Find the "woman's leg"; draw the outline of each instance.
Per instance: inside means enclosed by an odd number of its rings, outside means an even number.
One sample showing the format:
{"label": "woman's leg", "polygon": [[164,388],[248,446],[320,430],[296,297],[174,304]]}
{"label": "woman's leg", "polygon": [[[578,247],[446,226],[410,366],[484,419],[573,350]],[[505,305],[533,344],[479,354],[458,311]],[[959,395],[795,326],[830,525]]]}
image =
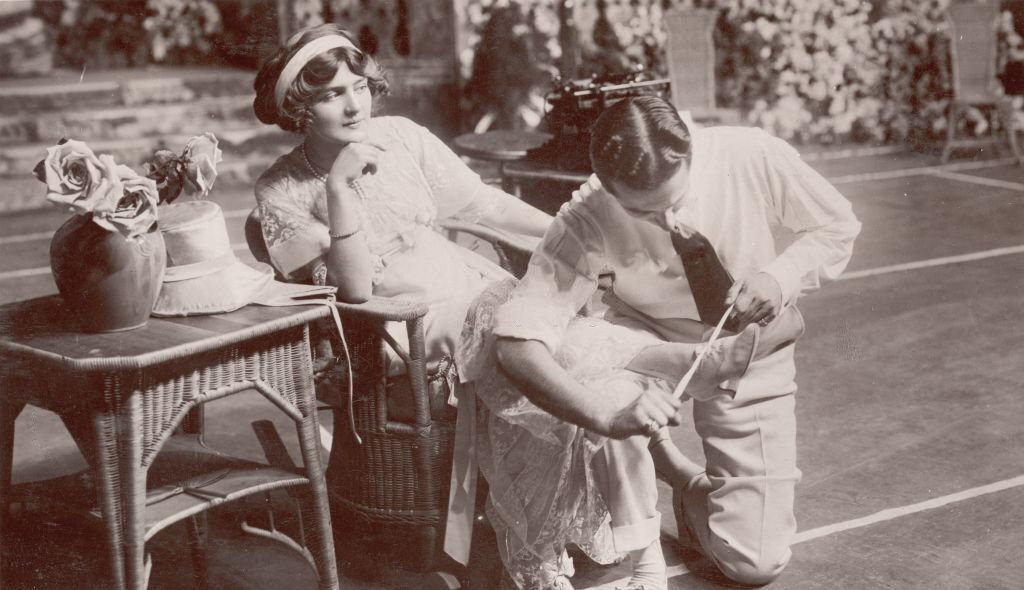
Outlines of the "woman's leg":
{"label": "woman's leg", "polygon": [[608,507],[611,518],[612,536],[616,551],[629,554],[631,560],[632,570],[630,585],[642,586],[651,590],[661,590],[667,587],[666,566],[660,544],[661,516],[657,509],[658,493],[654,465],[650,454],[647,449],[648,441],[646,437],[635,436],[622,440],[606,440],[591,464],[596,483]]}

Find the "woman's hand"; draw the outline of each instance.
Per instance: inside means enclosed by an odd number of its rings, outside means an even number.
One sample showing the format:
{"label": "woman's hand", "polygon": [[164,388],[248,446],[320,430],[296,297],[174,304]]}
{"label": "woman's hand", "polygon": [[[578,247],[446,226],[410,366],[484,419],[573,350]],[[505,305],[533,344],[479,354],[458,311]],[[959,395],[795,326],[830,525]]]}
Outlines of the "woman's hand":
{"label": "woman's hand", "polygon": [[741,329],[754,322],[762,322],[766,324],[776,317],[781,310],[781,287],[776,279],[770,274],[761,272],[744,281],[733,284],[726,298],[725,306],[736,304],[733,313]]}
{"label": "woman's hand", "polygon": [[372,174],[376,173],[379,157],[387,149],[374,142],[366,140],[365,135],[363,140],[350,143],[341,150],[328,173],[328,181],[346,186],[366,174]]}
{"label": "woman's hand", "polygon": [[615,439],[623,439],[636,435],[642,435],[651,436],[661,428],[667,425],[680,425],[679,410],[681,406],[681,401],[670,394],[656,389],[650,389],[645,391],[631,403],[615,412],[606,422],[594,430],[599,434]]}

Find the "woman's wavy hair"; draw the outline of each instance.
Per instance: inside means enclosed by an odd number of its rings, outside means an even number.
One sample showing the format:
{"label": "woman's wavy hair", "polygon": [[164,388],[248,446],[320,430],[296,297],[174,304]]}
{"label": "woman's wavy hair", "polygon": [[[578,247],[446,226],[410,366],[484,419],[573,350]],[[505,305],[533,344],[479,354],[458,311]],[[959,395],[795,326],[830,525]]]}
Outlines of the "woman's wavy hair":
{"label": "woman's wavy hair", "polygon": [[315,39],[329,35],[342,35],[358,46],[352,35],[337,25],[328,23],[305,29],[296,33],[267,61],[261,66],[253,84],[256,94],[253,105],[257,118],[264,123],[278,126],[286,131],[302,133],[310,119],[309,108],[337,73],[340,64],[345,63],[353,73],[366,78],[372,95],[376,97],[387,95],[389,86],[382,68],[374,58],[361,50],[344,47],[334,48],[314,57],[304,66],[287,91],[281,108],[276,104],[274,92],[277,81],[284,67],[299,49]]}
{"label": "woman's wavy hair", "polygon": [[657,187],[671,177],[678,169],[681,161],[689,161],[691,157],[691,135],[676,108],[663,98],[655,96],[627,97],[606,108],[592,126],[589,152],[593,169],[605,187],[610,187],[612,181],[637,190],[649,190]]}

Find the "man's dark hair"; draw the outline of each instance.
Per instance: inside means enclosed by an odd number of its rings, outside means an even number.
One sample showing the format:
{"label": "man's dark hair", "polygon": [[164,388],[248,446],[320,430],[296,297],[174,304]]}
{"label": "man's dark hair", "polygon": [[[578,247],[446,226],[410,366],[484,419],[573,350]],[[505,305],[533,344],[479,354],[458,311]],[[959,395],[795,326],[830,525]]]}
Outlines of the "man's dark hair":
{"label": "man's dark hair", "polygon": [[680,161],[689,161],[691,154],[691,139],[689,131],[675,107],[663,98],[652,96],[638,96],[620,100],[604,110],[591,129],[590,156],[593,169],[605,187],[611,187],[611,181],[639,190],[650,190],[662,184],[678,170]]}

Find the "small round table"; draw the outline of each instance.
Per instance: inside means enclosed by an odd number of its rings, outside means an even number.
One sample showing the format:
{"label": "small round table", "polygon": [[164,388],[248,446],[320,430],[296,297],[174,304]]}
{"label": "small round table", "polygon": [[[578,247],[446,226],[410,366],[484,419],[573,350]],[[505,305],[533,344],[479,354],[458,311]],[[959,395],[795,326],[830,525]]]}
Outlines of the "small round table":
{"label": "small round table", "polygon": [[501,162],[518,160],[526,157],[528,151],[539,147],[553,137],[549,133],[535,131],[497,130],[481,133],[472,133],[460,135],[453,140],[457,152],[468,157]]}
{"label": "small round table", "polygon": [[529,151],[539,147],[552,138],[551,134],[535,131],[497,130],[481,133],[472,133],[460,135],[453,140],[455,151],[461,155],[477,159],[497,162],[503,188],[508,184],[504,172],[505,163],[524,159]]}

